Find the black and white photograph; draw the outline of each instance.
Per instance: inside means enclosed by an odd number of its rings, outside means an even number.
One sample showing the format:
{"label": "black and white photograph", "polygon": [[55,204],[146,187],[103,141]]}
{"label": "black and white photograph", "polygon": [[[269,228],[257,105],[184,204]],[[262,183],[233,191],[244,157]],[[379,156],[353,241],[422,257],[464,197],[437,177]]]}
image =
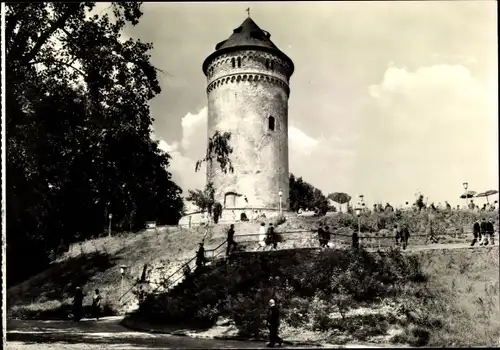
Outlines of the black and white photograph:
{"label": "black and white photograph", "polygon": [[186,349],[500,347],[499,156],[497,1],[442,1],[74,2],[1,2],[2,206],[2,348],[19,350]]}

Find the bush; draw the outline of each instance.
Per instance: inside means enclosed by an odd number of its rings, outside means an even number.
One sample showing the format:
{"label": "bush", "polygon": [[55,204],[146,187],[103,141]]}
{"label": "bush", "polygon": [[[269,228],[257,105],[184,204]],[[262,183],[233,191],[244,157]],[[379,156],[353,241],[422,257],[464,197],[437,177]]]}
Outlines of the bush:
{"label": "bush", "polygon": [[[140,312],[161,322],[166,323],[183,323],[190,322],[207,326],[215,324],[218,317],[226,317],[232,319],[242,335],[257,337],[262,335],[269,298],[276,298],[281,307],[283,321],[296,326],[307,324],[313,329],[322,330],[333,328],[349,328],[347,323],[342,324],[330,319],[329,314],[334,311],[339,311],[344,317],[349,309],[361,302],[377,301],[380,296],[388,297],[401,294],[405,285],[421,279],[422,272],[415,256],[403,256],[398,250],[390,251],[383,255],[371,254],[361,249],[356,251],[332,250],[320,252],[306,251],[277,251],[272,253],[250,254],[243,256],[233,256],[226,262],[220,263],[214,267],[207,267],[199,274],[193,275],[164,295],[146,300],[141,306]],[[276,275],[280,279],[272,279]]]}

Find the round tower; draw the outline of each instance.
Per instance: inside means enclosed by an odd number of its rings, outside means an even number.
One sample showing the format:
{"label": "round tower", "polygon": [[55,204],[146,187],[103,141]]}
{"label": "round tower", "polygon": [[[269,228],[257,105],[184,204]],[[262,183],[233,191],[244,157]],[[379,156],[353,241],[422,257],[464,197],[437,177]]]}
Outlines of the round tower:
{"label": "round tower", "polygon": [[238,27],[228,39],[217,44],[214,52],[207,57],[203,64],[203,71],[207,78],[208,114],[208,136],[211,137],[215,131],[232,133],[230,142],[233,152],[230,157],[235,172],[225,174],[221,171],[218,163],[208,164],[207,180],[213,183],[215,190],[215,200],[221,203],[225,209],[242,209],[247,208],[269,210],[279,210],[280,197],[278,193],[282,193],[282,210],[288,210],[289,186],[288,136],[288,100],[290,92],[289,84],[294,68],[292,60],[277,48],[270,39],[270,34],[257,26],[250,16]]}

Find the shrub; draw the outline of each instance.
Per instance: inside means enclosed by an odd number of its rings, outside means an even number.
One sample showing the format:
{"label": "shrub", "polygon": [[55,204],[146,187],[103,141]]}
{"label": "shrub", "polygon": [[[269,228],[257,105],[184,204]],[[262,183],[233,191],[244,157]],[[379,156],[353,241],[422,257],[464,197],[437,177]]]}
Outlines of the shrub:
{"label": "shrub", "polygon": [[[140,312],[156,319],[164,323],[184,323],[189,321],[197,324],[214,325],[218,317],[227,317],[234,321],[242,335],[257,337],[262,335],[269,298],[276,298],[281,308],[283,321],[295,326],[307,324],[311,329],[322,330],[334,328],[352,329],[347,323],[332,319],[328,316],[334,311],[339,311],[344,319],[349,309],[362,302],[375,301],[381,296],[393,296],[401,294],[408,283],[414,283],[422,273],[416,257],[402,255],[398,250],[389,251],[384,255],[372,254],[361,249],[356,251],[331,249],[322,252],[304,251],[278,251],[271,253],[251,254],[230,257],[227,264],[223,262],[213,267],[207,267],[198,274],[193,275],[164,295],[148,299],[141,306]],[[273,276],[279,276],[279,279],[272,279]]]}

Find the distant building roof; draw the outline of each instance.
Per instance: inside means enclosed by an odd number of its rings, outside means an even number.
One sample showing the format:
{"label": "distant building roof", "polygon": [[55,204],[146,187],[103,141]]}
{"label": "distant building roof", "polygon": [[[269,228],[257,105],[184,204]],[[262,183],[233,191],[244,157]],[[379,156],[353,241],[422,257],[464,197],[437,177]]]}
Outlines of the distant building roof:
{"label": "distant building roof", "polygon": [[270,39],[271,36],[269,32],[262,30],[249,16],[239,27],[233,30],[233,34],[227,39],[218,43],[215,48],[215,51],[206,58],[203,64],[203,71],[206,75],[206,70],[209,62],[216,56],[223,53],[243,49],[259,49],[272,52],[279,55],[289,63],[291,68],[290,75],[293,73],[294,67],[292,60],[281,51],[277,47]]}

